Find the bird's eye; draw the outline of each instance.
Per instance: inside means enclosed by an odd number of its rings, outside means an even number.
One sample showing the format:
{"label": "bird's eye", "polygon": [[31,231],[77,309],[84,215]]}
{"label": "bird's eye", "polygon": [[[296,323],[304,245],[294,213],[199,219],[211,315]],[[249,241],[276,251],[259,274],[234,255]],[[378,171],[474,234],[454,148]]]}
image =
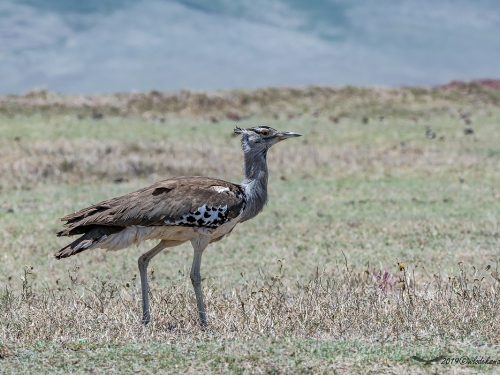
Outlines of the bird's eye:
{"label": "bird's eye", "polygon": [[269,130],[265,130],[265,129],[261,131],[261,134],[265,136],[269,135]]}

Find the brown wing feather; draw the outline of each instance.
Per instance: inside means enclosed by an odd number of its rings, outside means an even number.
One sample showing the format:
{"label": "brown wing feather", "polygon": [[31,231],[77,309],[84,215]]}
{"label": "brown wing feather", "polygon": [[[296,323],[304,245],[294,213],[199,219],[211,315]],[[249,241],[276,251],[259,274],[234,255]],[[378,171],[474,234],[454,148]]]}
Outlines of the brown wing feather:
{"label": "brown wing feather", "polygon": [[[165,220],[174,221],[204,205],[211,206],[227,206],[229,218],[234,218],[238,216],[244,203],[241,186],[221,180],[194,176],[196,177],[178,177],[162,181],[150,186],[123,196],[104,201],[61,218],[65,222],[63,231],[58,232],[58,236],[69,236],[86,232],[85,227],[100,225],[118,227],[163,225]],[[219,192],[213,186],[227,188],[227,191]]]}
{"label": "brown wing feather", "polygon": [[54,257],[57,259],[65,258],[83,251],[91,247],[100,241],[107,236],[113,234],[117,233],[125,229],[121,227],[105,226],[89,226],[85,227],[80,227],[75,229],[83,229],[83,231],[72,233],[75,234],[84,234],[80,237],[78,239],[67,245],[54,254]]}

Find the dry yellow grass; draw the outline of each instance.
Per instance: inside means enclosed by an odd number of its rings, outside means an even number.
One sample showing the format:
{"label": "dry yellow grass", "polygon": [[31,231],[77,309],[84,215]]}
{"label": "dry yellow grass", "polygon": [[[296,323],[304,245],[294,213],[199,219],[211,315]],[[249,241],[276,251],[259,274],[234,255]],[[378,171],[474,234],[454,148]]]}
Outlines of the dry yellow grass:
{"label": "dry yellow grass", "polygon": [[228,339],[286,336],[321,339],[361,338],[367,342],[402,342],[418,340],[435,341],[436,336],[442,339],[476,338],[477,345],[498,341],[498,326],[500,322],[499,303],[500,284],[498,278],[475,279],[464,266],[456,276],[444,278],[438,275],[419,280],[405,267],[388,281],[372,270],[357,272],[342,264],[332,273],[321,272],[319,266],[312,278],[296,281],[288,280],[280,260],[276,266],[262,271],[259,279],[245,280],[243,285],[227,290],[212,282],[205,286],[210,328],[204,333],[200,329],[189,282],[185,278],[175,281],[166,287],[152,287],[154,323],[144,329],[140,324],[140,297],[135,279],[121,283],[98,278],[89,283],[80,283],[78,265],[68,271],[71,287],[33,289],[30,278],[32,267],[27,265],[21,278],[23,288],[17,293],[7,286],[2,297],[2,309],[5,314],[1,335],[6,342],[19,343],[42,341],[68,342],[81,341],[92,343],[160,341],[183,340],[202,335]]}
{"label": "dry yellow grass", "polygon": [[147,93],[123,93],[112,95],[76,95],[64,96],[44,90],[35,90],[22,96],[11,95],[0,98],[0,112],[9,116],[24,114],[43,113],[48,115],[65,114],[78,114],[80,118],[90,117],[98,119],[108,115],[119,116],[135,116],[140,115],[148,119],[167,119],[171,117],[192,117],[216,120],[227,118],[234,119],[262,115],[281,118],[296,117],[308,112],[312,112],[323,115],[327,112],[335,118],[370,115],[380,116],[395,115],[423,115],[427,112],[444,113],[456,105],[473,105],[476,109],[486,106],[498,106],[500,102],[500,91],[478,81],[445,87],[429,88],[424,87],[384,88],[373,89],[356,87],[335,87],[313,86],[298,88],[267,88],[247,90],[232,90],[207,92],[185,91],[169,93],[154,91]]}

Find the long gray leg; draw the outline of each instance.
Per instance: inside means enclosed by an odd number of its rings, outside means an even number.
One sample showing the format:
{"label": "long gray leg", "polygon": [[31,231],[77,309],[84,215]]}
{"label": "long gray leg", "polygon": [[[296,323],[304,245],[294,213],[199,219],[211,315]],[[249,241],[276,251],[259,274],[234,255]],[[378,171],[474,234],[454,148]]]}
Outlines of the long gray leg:
{"label": "long gray leg", "polygon": [[166,241],[162,240],[159,244],[149,251],[141,255],[142,256],[138,259],[138,263],[140,274],[141,283],[142,299],[142,310],[143,308],[142,323],[143,325],[147,325],[150,321],[149,298],[148,293],[148,289],[147,268],[150,260],[159,253],[163,250],[168,247],[172,247],[180,244],[179,242],[173,241]]}
{"label": "long gray leg", "polygon": [[199,314],[200,320],[202,326],[206,326],[207,324],[202,292],[201,285],[202,278],[200,272],[201,260],[203,252],[208,245],[211,237],[204,235],[199,235],[191,240],[194,250],[194,256],[190,276],[195,293],[197,302],[197,306]]}

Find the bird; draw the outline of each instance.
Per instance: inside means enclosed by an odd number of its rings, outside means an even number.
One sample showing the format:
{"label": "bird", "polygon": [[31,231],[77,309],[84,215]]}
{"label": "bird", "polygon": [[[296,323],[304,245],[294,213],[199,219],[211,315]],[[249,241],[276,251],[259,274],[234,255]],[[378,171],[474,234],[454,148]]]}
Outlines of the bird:
{"label": "bird", "polygon": [[436,134],[429,128],[427,128],[426,133],[426,137],[430,139],[434,139],[436,136]]}
{"label": "bird", "polygon": [[261,212],[268,199],[267,187],[268,181],[267,152],[275,144],[289,138],[301,137],[300,133],[277,130],[268,126],[258,126],[247,128],[235,127],[234,134],[241,136],[244,164],[244,179],[241,185],[218,179],[199,176],[181,176],[160,181],[152,185],[128,194],[97,203],[61,218],[64,222],[63,229],[56,233],[58,237],[80,235],[77,239],[53,254],[56,259],[66,258],[84,251],[100,248],[110,251],[121,250],[146,240],[161,240],[158,244],[138,258],[142,298],[142,324],[147,325],[151,320],[149,304],[147,272],[148,265],[152,258],[167,248],[174,247],[190,241],[194,251],[190,277],[195,293],[200,324],[206,326],[207,322],[201,286],[202,278],[200,272],[202,254],[208,245],[218,241],[229,234],[236,225],[251,219]]}

